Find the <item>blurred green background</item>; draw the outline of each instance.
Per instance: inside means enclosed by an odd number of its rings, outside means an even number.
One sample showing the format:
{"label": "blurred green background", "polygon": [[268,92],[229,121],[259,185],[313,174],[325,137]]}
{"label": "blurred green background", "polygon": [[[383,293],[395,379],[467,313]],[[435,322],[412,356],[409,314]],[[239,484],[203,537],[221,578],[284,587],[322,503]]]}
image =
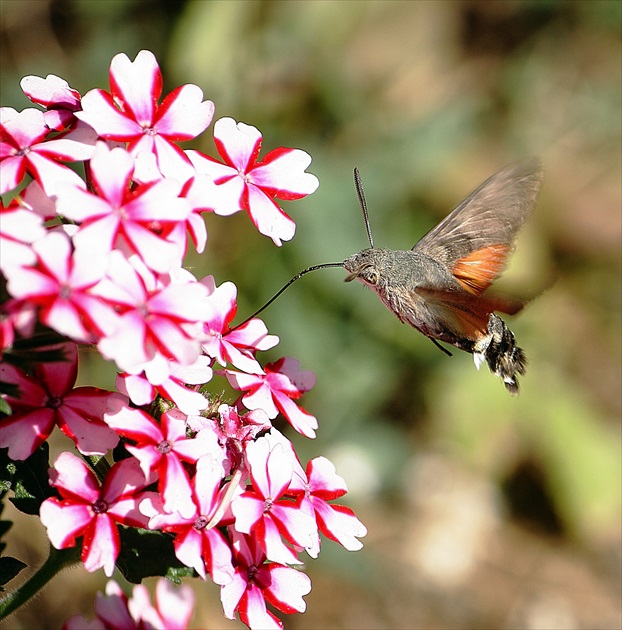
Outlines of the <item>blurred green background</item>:
{"label": "blurred green background", "polygon": [[[283,206],[297,223],[296,238],[279,249],[255,231],[246,215],[208,218],[208,252],[188,261],[198,276],[213,272],[218,283],[231,279],[238,285],[240,318],[256,309],[299,270],[310,265],[341,260],[366,246],[366,236],[352,181],[353,166],[362,173],[376,246],[407,250],[471,190],[507,162],[534,153],[543,159],[546,174],[539,202],[499,288],[510,293],[540,295],[510,326],[531,361],[520,398],[512,398],[487,370],[475,371],[471,356],[457,352],[449,359],[418,333],[399,323],[374,295],[358,285],[344,285],[342,270],[316,272],[297,283],[261,316],[282,341],[268,359],[292,354],[319,376],[317,386],[301,402],[321,423],[316,441],[293,437],[301,457],[330,456],[350,487],[349,503],[369,528],[363,551],[352,554],[327,541],[319,560],[307,562],[313,585],[306,614],[286,618],[286,628],[621,628],[621,471],[620,467],[621,361],[620,309],[621,295],[621,3],[617,1],[307,2],[34,1],[1,0],[1,103],[21,109],[29,104],[18,88],[22,75],[56,73],[81,92],[108,85],[108,64],[115,53],[151,49],[161,62],[167,91],[183,83],[197,83],[216,105],[216,117],[230,116],[258,127],[264,135],[264,152],[280,145],[309,151],[321,187],[309,198]],[[72,613],[91,614],[92,595],[106,580],[77,569],[59,577],[31,607],[15,616],[6,628],[56,628]],[[13,554],[37,566],[45,549],[45,533],[32,518],[15,529]],[[223,619],[215,586],[197,583],[200,602],[193,628],[242,627]],[[83,382],[110,385],[114,375],[108,365],[103,375],[93,366],[83,374]],[[213,153],[210,128],[194,146]]]}

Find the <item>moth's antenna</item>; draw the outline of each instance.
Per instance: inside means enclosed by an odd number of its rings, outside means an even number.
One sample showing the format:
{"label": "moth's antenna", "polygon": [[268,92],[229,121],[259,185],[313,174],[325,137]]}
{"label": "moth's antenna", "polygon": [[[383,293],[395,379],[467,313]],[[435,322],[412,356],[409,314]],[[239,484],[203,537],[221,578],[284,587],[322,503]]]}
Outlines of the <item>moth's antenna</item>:
{"label": "moth's antenna", "polygon": [[363,215],[369,242],[372,249],[374,248],[372,235],[369,221],[368,216],[367,206],[365,198],[361,179],[360,174],[357,168],[355,166],[354,171],[354,177],[356,190],[360,204]]}
{"label": "moth's antenna", "polygon": [[316,270],[335,267],[343,267],[343,263],[339,262],[340,263],[326,263],[312,266],[301,271],[292,278],[269,300],[265,304],[239,324],[225,333],[225,336],[243,326],[263,311],[269,306],[292,284],[306,274]]}

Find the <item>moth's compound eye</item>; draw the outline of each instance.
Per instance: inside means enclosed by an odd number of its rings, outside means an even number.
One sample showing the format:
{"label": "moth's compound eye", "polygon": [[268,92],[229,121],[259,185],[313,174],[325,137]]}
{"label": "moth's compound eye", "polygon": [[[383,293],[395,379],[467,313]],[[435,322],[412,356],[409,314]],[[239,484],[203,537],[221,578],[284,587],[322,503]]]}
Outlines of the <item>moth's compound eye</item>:
{"label": "moth's compound eye", "polygon": [[376,270],[368,270],[365,274],[365,278],[368,283],[372,285],[376,285],[379,279],[379,276]]}

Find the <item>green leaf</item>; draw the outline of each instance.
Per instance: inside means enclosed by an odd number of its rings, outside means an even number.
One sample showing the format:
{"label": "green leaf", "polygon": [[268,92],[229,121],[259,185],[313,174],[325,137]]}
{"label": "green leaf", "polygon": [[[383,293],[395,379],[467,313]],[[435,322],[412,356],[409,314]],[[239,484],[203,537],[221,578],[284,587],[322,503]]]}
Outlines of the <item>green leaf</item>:
{"label": "green leaf", "polygon": [[182,584],[184,578],[191,577],[197,577],[196,572],[192,569],[184,565],[177,567],[169,567],[169,568],[165,575],[166,578],[178,585]]}
{"label": "green leaf", "polygon": [[29,458],[23,461],[11,461],[5,449],[0,450],[0,484],[13,490],[14,496],[11,501],[17,509],[27,514],[38,515],[41,503],[46,499],[56,494],[49,484],[49,448],[47,443],[43,443]]}
{"label": "green leaf", "polygon": [[13,479],[16,469],[16,462],[12,460],[8,457],[8,449],[0,449],[0,492],[5,493],[12,489],[13,485]]}
{"label": "green leaf", "polygon": [[68,339],[49,329],[43,328],[42,331],[28,338],[20,338],[16,340],[12,347],[4,352],[2,357],[2,361],[22,370],[28,374],[32,374],[35,366],[43,363],[69,361],[61,344],[65,343]]}
{"label": "green leaf", "polygon": [[184,577],[196,576],[194,570],[185,566],[177,559],[175,555],[171,536],[162,532],[152,531],[135,528],[120,528],[121,542],[121,550],[116,563],[117,567],[129,582],[139,584],[145,577],[156,576],[165,576],[177,583]]}
{"label": "green leaf", "polygon": [[0,591],[5,591],[2,587],[18,575],[21,570],[28,566],[27,564],[13,557],[8,556],[0,558]]}
{"label": "green leaf", "polygon": [[[19,391],[17,386],[13,384],[2,382],[0,382],[0,393],[8,396],[15,397]],[[0,413],[6,416],[11,415],[12,411],[10,406],[4,398],[0,398]]]}

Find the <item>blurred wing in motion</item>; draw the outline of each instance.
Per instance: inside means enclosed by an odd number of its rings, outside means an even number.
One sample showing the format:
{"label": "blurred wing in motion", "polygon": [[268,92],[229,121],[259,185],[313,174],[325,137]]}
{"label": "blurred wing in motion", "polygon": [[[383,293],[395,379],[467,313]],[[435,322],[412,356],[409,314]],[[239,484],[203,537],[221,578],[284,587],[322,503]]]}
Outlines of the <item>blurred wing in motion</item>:
{"label": "blurred wing in motion", "polygon": [[456,207],[448,216],[422,238],[412,249],[433,258],[447,266],[466,291],[478,295],[486,290],[504,269],[518,231],[528,218],[534,206],[542,178],[541,166],[537,158],[528,158],[506,167],[489,178]]}

